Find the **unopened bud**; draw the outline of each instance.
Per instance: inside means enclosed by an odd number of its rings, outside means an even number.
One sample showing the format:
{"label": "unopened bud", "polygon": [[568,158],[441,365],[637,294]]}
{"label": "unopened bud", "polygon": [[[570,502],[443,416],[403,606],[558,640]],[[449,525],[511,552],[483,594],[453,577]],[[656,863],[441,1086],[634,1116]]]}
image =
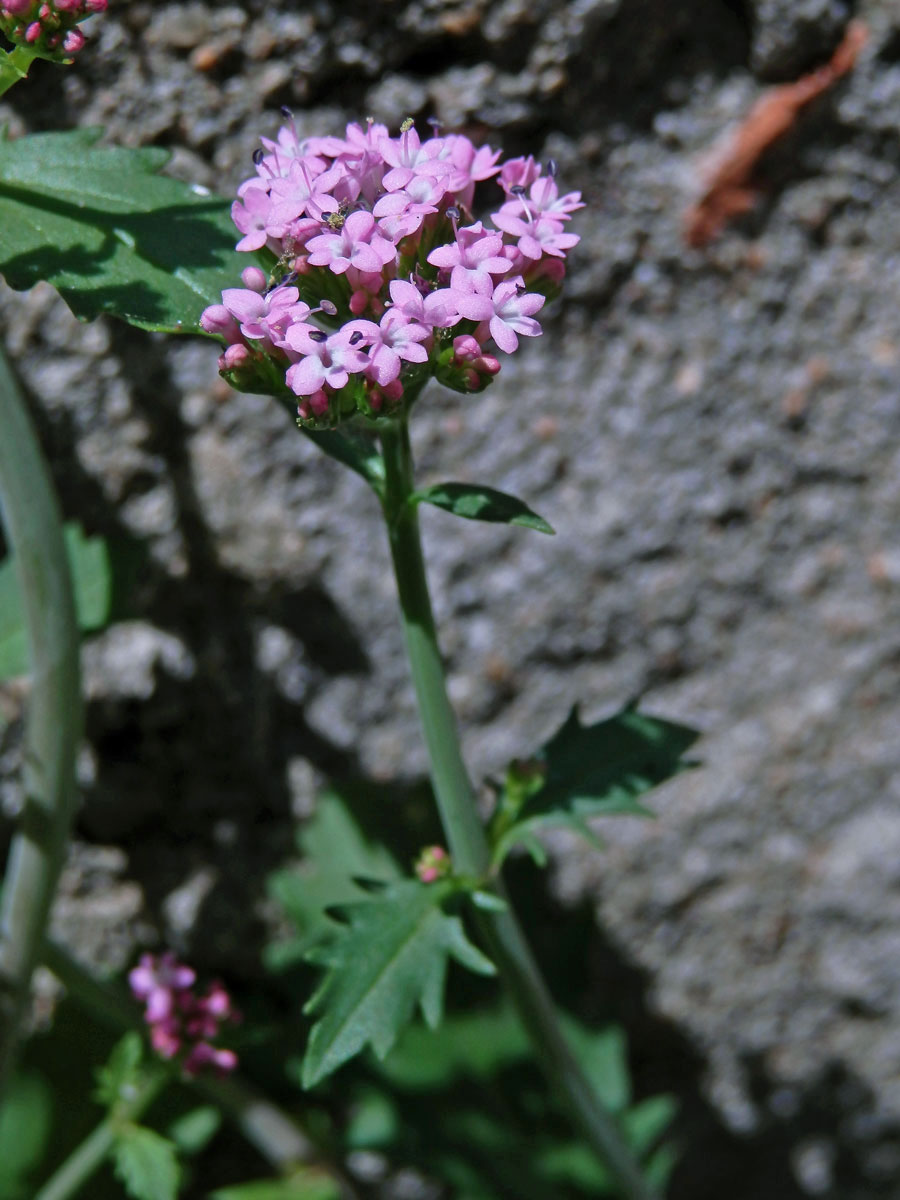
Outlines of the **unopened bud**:
{"label": "unopened bud", "polygon": [[415,872],[420,881],[427,884],[432,883],[452,872],[452,863],[445,849],[437,844],[423,849],[415,864]]}
{"label": "unopened bud", "polygon": [[249,266],[242,271],[241,277],[242,281],[247,289],[262,294],[266,289],[268,280],[266,274],[261,268],[254,266]]}

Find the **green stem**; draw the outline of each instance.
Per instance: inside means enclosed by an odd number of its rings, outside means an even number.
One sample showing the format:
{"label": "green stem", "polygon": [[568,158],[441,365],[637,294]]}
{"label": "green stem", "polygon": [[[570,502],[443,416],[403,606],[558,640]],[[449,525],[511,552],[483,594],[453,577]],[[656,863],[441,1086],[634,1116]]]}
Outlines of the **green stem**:
{"label": "green stem", "polygon": [[170,1072],[160,1067],[151,1072],[135,1087],[133,1095],[119,1101],[115,1115],[105,1118],[79,1145],[35,1195],[34,1200],[68,1200],[77,1195],[88,1181],[109,1157],[123,1124],[137,1122],[172,1078]]}
{"label": "green stem", "polygon": [[24,806],[9,856],[0,906],[0,1103],[13,1068],[22,1024],[29,1002],[31,977],[39,955],[76,805],[75,760],[82,727],[79,662],[79,638],[71,580],[57,498],[17,381],[0,350],[0,504],[23,604],[30,652],[31,688],[25,735],[23,776]]}
{"label": "green stem", "polygon": [[[184,1083],[222,1109],[229,1119],[275,1170],[287,1174],[299,1165],[319,1165],[335,1179],[345,1200],[356,1200],[356,1193],[351,1183],[335,1165],[324,1163],[315,1145],[294,1120],[239,1076],[222,1079],[201,1076]],[[61,947],[48,940],[42,950],[41,960],[63,984],[69,995],[91,1015],[117,1031],[143,1027],[135,1005],[119,986],[96,979]]]}
{"label": "green stem", "polygon": [[[407,423],[404,419],[382,429],[381,437],[385,467],[384,509],[399,596],[406,644],[428,753],[435,796],[455,868],[460,874],[487,875],[491,859],[489,845],[478,813],[475,793],[462,757],[455,717],[448,698],[425,571],[416,505],[409,500],[414,491],[413,464]],[[481,916],[495,963],[531,1037],[539,1063],[568,1108],[573,1121],[618,1182],[624,1196],[632,1200],[653,1200],[654,1194],[629,1151],[613,1118],[607,1113],[575,1059],[561,1029],[556,1009],[512,909]]]}
{"label": "green stem", "polygon": [[18,45],[13,50],[0,52],[0,97],[16,83],[26,78],[29,68],[37,55],[26,46]]}

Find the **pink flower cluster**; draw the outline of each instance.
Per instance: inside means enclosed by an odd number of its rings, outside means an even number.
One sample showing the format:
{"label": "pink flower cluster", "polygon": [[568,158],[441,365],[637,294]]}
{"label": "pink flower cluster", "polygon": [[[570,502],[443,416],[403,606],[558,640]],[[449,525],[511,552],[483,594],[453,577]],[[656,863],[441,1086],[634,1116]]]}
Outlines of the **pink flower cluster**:
{"label": "pink flower cluster", "polygon": [[171,1059],[184,1051],[182,1066],[186,1075],[193,1076],[209,1066],[223,1074],[233,1070],[237,1064],[237,1057],[233,1051],[212,1045],[224,1023],[238,1021],[240,1017],[224,987],[218,981],[211,984],[204,995],[200,996],[193,991],[196,975],[191,967],[178,963],[171,951],[160,956],[144,955],[128,977],[132,993],[145,1004],[145,1019],[150,1029],[151,1045],[162,1058]]}
{"label": "pink flower cluster", "polygon": [[447,876],[452,873],[452,862],[446,850],[441,845],[434,845],[424,848],[421,852],[414,865],[415,874],[421,882],[429,884]]}
{"label": "pink flower cluster", "polygon": [[[242,273],[243,288],[228,289],[202,314],[201,327],[227,341],[219,371],[237,388],[298,396],[301,421],[327,426],[355,413],[381,415],[415,393],[431,375],[462,393],[482,390],[501,367],[493,351],[514,352],[520,338],[542,332],[535,315],[563,282],[565,253],[580,240],[565,228],[573,212],[582,207],[579,192],[560,195],[554,163],[544,169],[529,156],[499,163],[499,152],[457,134],[421,139],[409,120],[396,138],[382,124],[348,124],[344,137],[300,137],[289,112],[287,123],[255,153],[256,174],[241,185],[231,213],[241,236],[236,249],[259,254],[272,270],[251,266]],[[500,185],[504,197],[488,226],[473,217],[476,186],[492,178]]]}
{"label": "pink flower cluster", "polygon": [[31,47],[34,51],[55,59],[69,57],[83,48],[86,39],[77,24],[89,16],[106,11],[109,0],[0,0],[0,28],[11,41]]}

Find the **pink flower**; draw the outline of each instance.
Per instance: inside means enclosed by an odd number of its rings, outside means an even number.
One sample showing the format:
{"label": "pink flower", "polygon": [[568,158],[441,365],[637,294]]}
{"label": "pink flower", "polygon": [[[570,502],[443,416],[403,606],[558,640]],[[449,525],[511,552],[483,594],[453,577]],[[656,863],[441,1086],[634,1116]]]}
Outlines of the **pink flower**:
{"label": "pink flower", "polygon": [[493,222],[498,228],[518,238],[518,247],[521,253],[530,259],[539,260],[546,254],[558,257],[564,257],[566,251],[578,243],[580,239],[577,235],[564,233],[562,223],[547,217],[541,217],[536,220],[524,220],[501,211],[492,215]]}
{"label": "pink flower", "polygon": [[402,280],[393,280],[389,286],[389,293],[395,309],[404,314],[407,319],[417,321],[428,328],[448,328],[459,322],[460,316],[457,310],[453,292],[449,289],[440,289],[425,295],[412,283]]}
{"label": "pink flower", "polygon": [[291,162],[286,176],[273,180],[271,185],[272,199],[272,216],[275,224],[287,224],[305,215],[321,222],[326,213],[335,213],[339,207],[338,201],[330,192],[343,176],[340,167],[334,167],[320,174],[316,174],[311,163],[302,157]]}
{"label": "pink flower", "polygon": [[428,352],[421,343],[430,337],[430,331],[425,327],[412,321],[401,311],[394,308],[387,310],[378,326],[369,321],[353,321],[343,328],[352,334],[361,333],[363,343],[369,346],[370,369],[368,373],[379,385],[384,386],[396,380],[400,374],[402,361],[422,363],[428,361]]}
{"label": "pink flower", "polygon": [[352,266],[364,272],[378,272],[396,256],[394,246],[377,232],[373,215],[364,211],[357,211],[348,216],[338,232],[319,235],[309,240],[306,247],[310,252],[308,262],[315,266],[327,266],[334,274],[342,274]]}
{"label": "pink flower", "polygon": [[511,263],[501,255],[503,244],[502,235],[486,233],[480,221],[476,224],[458,229],[455,243],[440,246],[429,254],[427,261],[445,270],[451,269],[451,286],[456,287],[468,279],[474,284],[477,290],[491,291],[493,287],[492,275],[502,275],[509,271]]}
{"label": "pink flower", "polygon": [[545,297],[537,293],[528,293],[520,279],[500,282],[490,298],[473,291],[467,295],[461,292],[457,302],[461,316],[487,324],[491,336],[498,347],[506,353],[513,353],[518,347],[518,335],[537,336],[542,332],[539,323],[531,316],[545,304]]}
{"label": "pink flower", "polygon": [[258,250],[265,245],[269,236],[268,228],[270,212],[272,205],[267,191],[261,186],[255,186],[246,190],[241,198],[233,203],[231,211],[232,219],[238,229],[244,236],[237,244],[236,249],[240,251]]}
{"label": "pink flower", "polygon": [[321,390],[325,385],[335,390],[342,388],[348,381],[350,374],[364,371],[369,364],[369,359],[351,342],[352,334],[348,334],[343,330],[329,336],[309,326],[297,325],[288,330],[285,343],[293,350],[304,356],[287,370],[286,381],[288,386],[297,396],[311,396]]}
{"label": "pink flower", "polygon": [[273,346],[283,346],[286,330],[295,324],[304,322],[310,311],[309,306],[299,300],[299,293],[297,287],[276,287],[265,295],[246,289],[226,289],[222,294],[224,307],[240,324],[240,332],[245,338],[269,342]]}

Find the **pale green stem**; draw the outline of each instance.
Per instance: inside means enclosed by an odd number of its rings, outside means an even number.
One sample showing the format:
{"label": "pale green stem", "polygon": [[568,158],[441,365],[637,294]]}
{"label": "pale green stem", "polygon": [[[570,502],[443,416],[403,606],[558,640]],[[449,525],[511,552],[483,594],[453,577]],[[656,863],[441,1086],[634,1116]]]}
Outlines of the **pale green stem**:
{"label": "pale green stem", "polygon": [[76,1196],[109,1157],[122,1126],[129,1122],[137,1122],[171,1079],[171,1073],[161,1067],[149,1073],[134,1089],[134,1094],[126,1100],[120,1100],[115,1115],[105,1118],[78,1146],[36,1193],[34,1200],[69,1200]]}
{"label": "pale green stem", "polygon": [[[409,502],[414,490],[412,453],[405,419],[385,426],[381,433],[385,467],[384,509],[400,602],[407,651],[429,757],[436,800],[455,869],[459,874],[483,877],[490,871],[491,854],[474,793],[462,756],[454,712],[448,698],[428,588],[415,503]],[[516,918],[510,910],[480,916],[495,963],[533,1041],[537,1061],[567,1107],[573,1121],[630,1200],[653,1200],[654,1194],[625,1143],[614,1119],[608,1114],[575,1059],[561,1029],[556,1009]]]}
{"label": "pale green stem", "polygon": [[4,355],[0,352],[0,505],[23,605],[30,654],[31,680],[24,744],[23,809],[9,855],[0,907],[0,1104],[12,1072],[23,1021],[29,1004],[31,977],[39,955],[76,805],[75,760],[82,729],[79,663],[79,638],[71,581],[58,502],[21,391]]}

